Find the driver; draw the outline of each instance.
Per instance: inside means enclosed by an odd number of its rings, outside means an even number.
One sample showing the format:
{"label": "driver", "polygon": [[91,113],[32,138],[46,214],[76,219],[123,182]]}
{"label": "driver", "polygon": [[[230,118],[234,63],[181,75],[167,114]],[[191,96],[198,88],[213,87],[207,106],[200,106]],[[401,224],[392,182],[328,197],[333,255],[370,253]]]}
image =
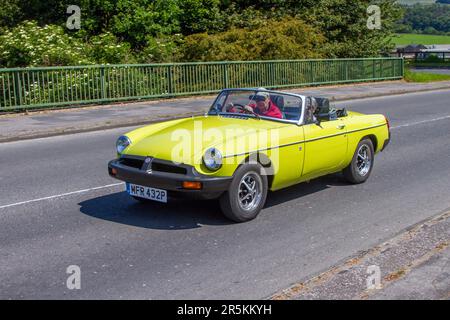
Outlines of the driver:
{"label": "driver", "polygon": [[253,98],[254,103],[251,103],[243,107],[248,110],[264,116],[275,118],[282,118],[282,114],[278,107],[271,101],[269,92],[265,92],[266,88],[258,88],[258,90],[265,90],[263,91],[257,91]]}

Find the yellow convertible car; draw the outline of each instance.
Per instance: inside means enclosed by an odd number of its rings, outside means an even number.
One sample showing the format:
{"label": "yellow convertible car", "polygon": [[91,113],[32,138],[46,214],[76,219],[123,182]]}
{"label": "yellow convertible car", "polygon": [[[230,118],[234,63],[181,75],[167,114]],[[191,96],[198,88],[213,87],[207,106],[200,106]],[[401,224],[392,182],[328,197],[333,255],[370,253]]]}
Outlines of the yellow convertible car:
{"label": "yellow convertible car", "polygon": [[367,115],[342,109],[331,108],[327,99],[257,88],[253,89],[228,89],[221,91],[205,115],[156,123],[132,131],[118,138],[116,145],[118,157],[108,163],[109,176],[126,182],[126,192],[139,201],[150,200],[164,202],[179,196],[189,196],[201,199],[219,199],[221,209],[225,216],[237,222],[247,221],[255,218],[263,208],[269,190],[277,190],[325,175],[342,171],[345,178],[351,183],[362,183],[368,179],[374,164],[374,155],[386,147],[390,139],[389,122],[385,116],[376,114]]}

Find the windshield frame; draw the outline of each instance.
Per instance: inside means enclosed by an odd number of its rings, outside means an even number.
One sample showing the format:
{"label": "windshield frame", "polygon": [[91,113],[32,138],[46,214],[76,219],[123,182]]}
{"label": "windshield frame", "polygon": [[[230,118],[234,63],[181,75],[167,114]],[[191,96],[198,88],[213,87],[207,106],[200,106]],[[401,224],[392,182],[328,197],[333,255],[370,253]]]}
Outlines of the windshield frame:
{"label": "windshield frame", "polygon": [[[215,107],[219,99],[224,93],[228,93],[232,91],[239,91],[246,92],[244,91],[255,93],[260,90],[257,88],[230,88],[221,90],[214,100],[214,101],[207,113],[207,115],[215,116],[226,115],[230,115],[246,117],[257,119],[253,114],[228,112],[218,111]],[[297,94],[278,91],[272,90],[265,90],[266,92],[276,94],[286,95],[295,97],[301,99],[302,104],[301,108],[301,112],[300,116],[298,120],[292,120],[282,119],[270,117],[259,115],[259,119],[274,121],[299,125],[302,125],[304,121],[304,117],[306,101],[306,96]]]}

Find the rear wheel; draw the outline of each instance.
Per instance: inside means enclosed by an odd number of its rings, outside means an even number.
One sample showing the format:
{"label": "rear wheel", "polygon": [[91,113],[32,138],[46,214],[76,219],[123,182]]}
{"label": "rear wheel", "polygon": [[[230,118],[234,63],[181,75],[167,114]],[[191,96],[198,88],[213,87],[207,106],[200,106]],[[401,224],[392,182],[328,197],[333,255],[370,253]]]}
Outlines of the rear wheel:
{"label": "rear wheel", "polygon": [[357,147],[354,155],[351,162],[348,167],[343,170],[344,178],[351,183],[357,184],[365,182],[369,177],[373,167],[374,161],[374,149],[373,144],[371,140],[367,138],[360,141]]}
{"label": "rear wheel", "polygon": [[263,169],[259,164],[243,164],[236,172],[228,190],[220,197],[220,204],[222,211],[226,217],[236,222],[242,222],[254,219],[259,213],[265,204],[268,188],[268,183],[267,176],[261,173]]}

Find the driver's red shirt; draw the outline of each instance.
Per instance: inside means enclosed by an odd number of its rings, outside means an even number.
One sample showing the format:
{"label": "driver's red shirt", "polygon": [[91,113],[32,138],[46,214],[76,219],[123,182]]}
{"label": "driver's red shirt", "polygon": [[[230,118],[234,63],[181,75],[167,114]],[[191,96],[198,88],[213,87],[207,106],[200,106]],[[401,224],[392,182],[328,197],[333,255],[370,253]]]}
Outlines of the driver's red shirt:
{"label": "driver's red shirt", "polygon": [[269,107],[266,112],[261,112],[259,108],[257,108],[256,104],[252,104],[250,105],[254,110],[257,114],[269,117],[278,118],[282,119],[282,114],[278,107],[270,100],[269,103]]}

